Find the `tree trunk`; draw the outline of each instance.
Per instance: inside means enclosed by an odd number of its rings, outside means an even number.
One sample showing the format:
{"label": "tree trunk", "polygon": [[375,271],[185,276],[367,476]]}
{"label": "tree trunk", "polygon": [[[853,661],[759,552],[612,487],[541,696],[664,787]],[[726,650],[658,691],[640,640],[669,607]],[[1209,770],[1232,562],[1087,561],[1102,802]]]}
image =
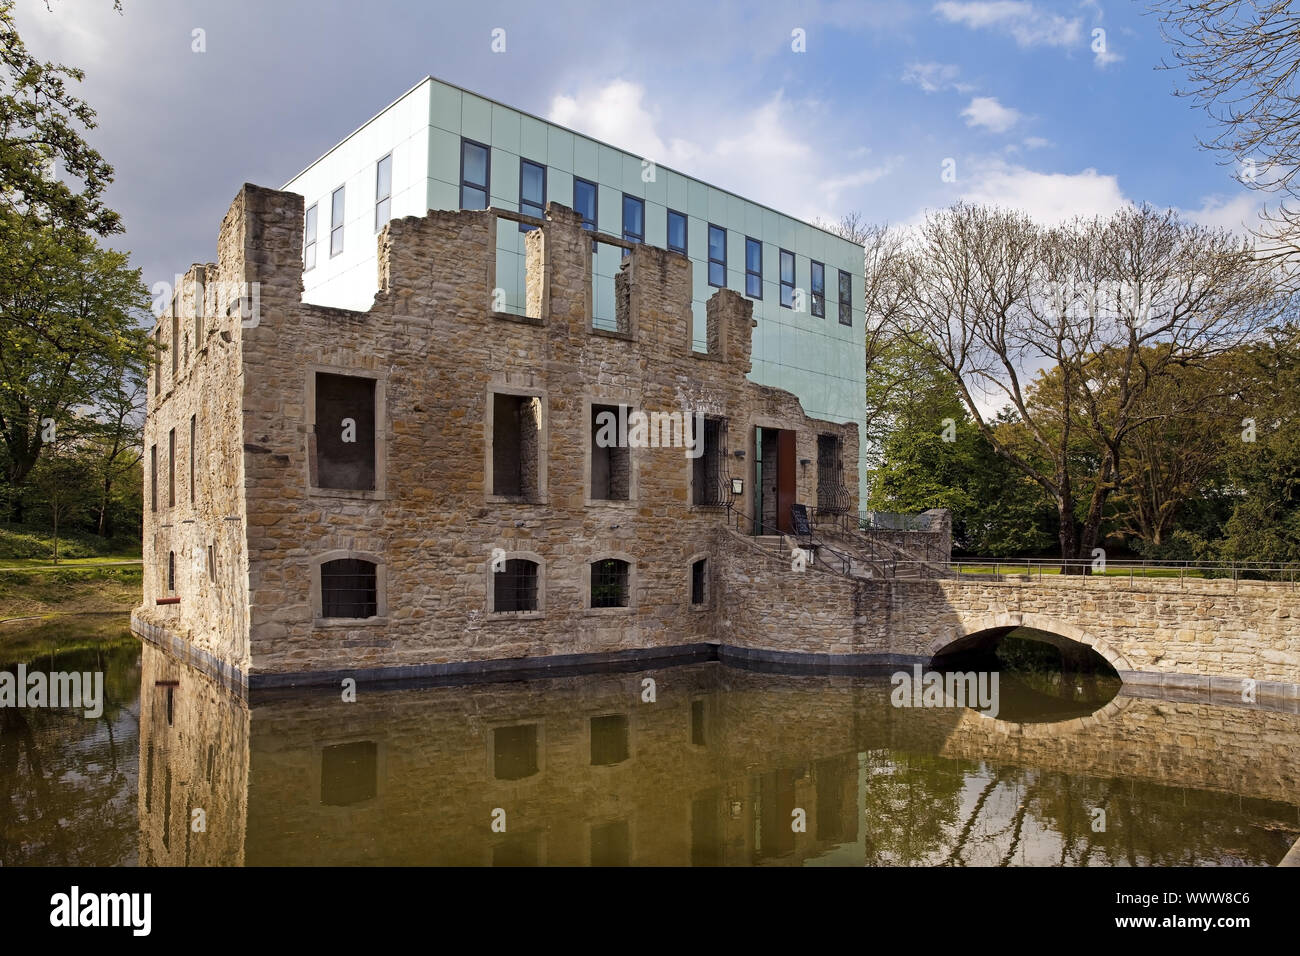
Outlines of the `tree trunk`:
{"label": "tree trunk", "polygon": [[101,499],[97,529],[97,534],[104,539],[112,536],[112,523],[109,514],[109,503],[112,481],[111,477],[104,477],[103,492]]}
{"label": "tree trunk", "polygon": [[[1067,495],[1057,495],[1057,501],[1059,528],[1059,540],[1062,559],[1068,560],[1076,557],[1077,549],[1077,539],[1072,500]],[[1078,571],[1067,563],[1063,567],[1063,573],[1070,574]]]}

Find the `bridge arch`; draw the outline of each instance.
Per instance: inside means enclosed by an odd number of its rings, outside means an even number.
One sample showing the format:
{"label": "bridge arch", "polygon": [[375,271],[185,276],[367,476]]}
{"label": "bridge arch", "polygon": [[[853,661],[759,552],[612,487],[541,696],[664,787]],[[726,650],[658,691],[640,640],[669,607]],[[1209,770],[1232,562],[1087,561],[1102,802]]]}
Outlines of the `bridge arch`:
{"label": "bridge arch", "polygon": [[926,652],[930,660],[956,643],[992,631],[1008,632],[1020,627],[1027,627],[1050,633],[1088,647],[1108,662],[1118,672],[1137,670],[1126,657],[1107,643],[1074,624],[1034,612],[1009,612],[963,615],[958,624],[947,629],[930,642]]}

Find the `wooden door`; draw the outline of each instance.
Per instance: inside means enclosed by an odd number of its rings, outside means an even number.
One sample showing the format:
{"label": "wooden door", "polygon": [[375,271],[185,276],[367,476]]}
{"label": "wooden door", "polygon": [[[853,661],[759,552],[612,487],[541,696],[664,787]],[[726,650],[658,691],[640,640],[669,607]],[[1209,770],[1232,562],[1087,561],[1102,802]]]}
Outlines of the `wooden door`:
{"label": "wooden door", "polygon": [[787,533],[793,533],[793,525],[791,515],[791,506],[796,503],[795,453],[796,455],[795,430],[783,430],[778,431],[777,458],[777,525],[780,530]]}

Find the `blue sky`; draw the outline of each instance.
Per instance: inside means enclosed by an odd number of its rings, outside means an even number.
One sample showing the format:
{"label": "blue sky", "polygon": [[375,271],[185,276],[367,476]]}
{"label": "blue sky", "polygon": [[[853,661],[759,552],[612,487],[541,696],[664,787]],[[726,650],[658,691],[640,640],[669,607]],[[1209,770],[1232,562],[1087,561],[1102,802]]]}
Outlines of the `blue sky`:
{"label": "blue sky", "polygon": [[[1258,199],[1196,143],[1213,132],[1205,114],[1172,94],[1179,74],[1156,69],[1168,53],[1155,19],[1130,0],[767,3],[763,2],[515,3],[343,2],[339,0],[125,0],[122,16],[103,0],[19,0],[19,28],[35,54],[85,68],[81,92],[101,116],[91,139],[118,171],[108,200],[123,215],[129,231],[113,244],[130,249],[149,284],[214,256],[219,220],[244,181],[276,187],[428,73],[560,122],[805,219],[858,211],[869,220],[904,224],[962,197],[1022,208],[1041,219],[1108,211],[1129,200],[1178,207],[1200,222],[1237,228],[1254,215]],[[505,52],[492,52],[493,29],[505,29]],[[955,182],[941,178],[946,159],[954,160]],[[202,29],[205,52],[194,52],[194,31]],[[793,50],[795,30],[803,30],[806,50]]]}

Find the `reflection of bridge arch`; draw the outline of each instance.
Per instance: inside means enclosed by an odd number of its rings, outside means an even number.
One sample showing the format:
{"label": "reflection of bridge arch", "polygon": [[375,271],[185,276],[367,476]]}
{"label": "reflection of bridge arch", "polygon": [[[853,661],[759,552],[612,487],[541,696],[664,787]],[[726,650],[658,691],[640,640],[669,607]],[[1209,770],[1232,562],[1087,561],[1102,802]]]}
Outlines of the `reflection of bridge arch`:
{"label": "reflection of bridge arch", "polygon": [[1125,657],[1107,644],[1073,624],[1030,611],[1017,612],[965,616],[957,626],[948,628],[928,644],[927,654],[931,660],[939,653],[957,643],[990,632],[1007,632],[1020,627],[1026,627],[1054,634],[1089,648],[1102,657],[1119,673],[1138,670]]}
{"label": "reflection of bridge arch", "polygon": [[1057,721],[1047,721],[1039,723],[1021,723],[995,718],[968,708],[964,710],[954,731],[959,728],[982,731],[995,738],[1008,737],[1043,737],[1060,738],[1072,734],[1091,730],[1116,718],[1130,706],[1136,698],[1119,693],[1100,708],[1088,715]]}

